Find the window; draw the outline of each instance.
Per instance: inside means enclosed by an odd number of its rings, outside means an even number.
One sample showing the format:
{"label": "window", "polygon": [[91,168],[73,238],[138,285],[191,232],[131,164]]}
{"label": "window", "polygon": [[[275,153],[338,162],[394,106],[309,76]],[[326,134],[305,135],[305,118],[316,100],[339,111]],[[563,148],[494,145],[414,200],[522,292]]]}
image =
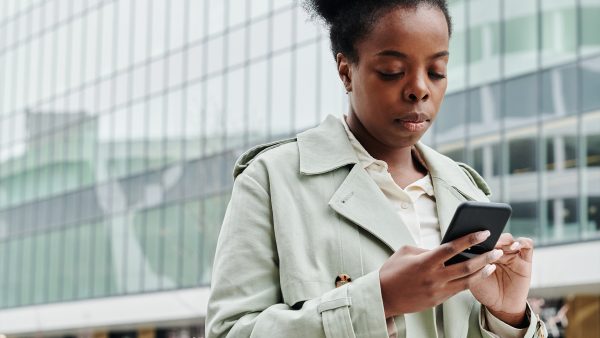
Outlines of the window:
{"label": "window", "polygon": [[[305,10],[295,10],[296,20],[295,18],[296,26],[296,33],[298,44],[304,41],[311,40],[317,38],[320,34],[324,34],[320,30],[320,25],[314,24],[309,15]],[[253,2],[253,6],[256,2]]]}
{"label": "window", "polygon": [[488,134],[499,129],[500,123],[501,86],[497,83],[492,85],[485,85],[467,92],[468,102],[468,115],[469,132],[471,135]]}
{"label": "window", "polygon": [[577,44],[576,0],[543,0],[541,3],[541,9],[542,29],[541,36],[542,58],[542,66],[546,67],[574,60],[576,56]]}
{"label": "window", "polygon": [[45,288],[46,292],[46,301],[53,302],[61,300],[62,274],[62,262],[61,262],[64,250],[63,249],[63,232],[59,230],[55,230],[46,235],[48,243],[46,255],[48,268],[47,273],[47,284]]}
{"label": "window", "polygon": [[[186,21],[186,9],[192,4],[187,4],[195,1],[181,0],[173,0],[166,2],[168,10],[170,16],[167,20],[167,24],[169,25],[169,44],[171,45],[166,48],[172,49],[177,48],[183,45],[187,41],[184,41],[185,35],[184,30],[187,28],[185,27]],[[200,3],[204,3],[201,0]]]}
{"label": "window", "polygon": [[248,105],[249,121],[248,125],[249,139],[249,144],[253,145],[261,142],[265,140],[267,136],[267,110],[268,105],[267,100],[271,95],[271,93],[267,93],[268,84],[267,75],[267,61],[260,61],[250,65],[249,78],[248,84],[249,88],[249,98]]}
{"label": "window", "polygon": [[6,306],[11,307],[17,306],[21,304],[20,299],[21,275],[21,264],[20,264],[22,256],[21,251],[21,239],[15,238],[6,242],[8,252],[5,261],[5,271],[6,275],[4,278],[6,288],[2,289],[5,290],[4,301]]}
{"label": "window", "polygon": [[473,151],[472,155],[473,159],[471,164],[474,169],[483,176],[484,170],[484,149],[482,148],[474,148]]}
{"label": "window", "polygon": [[20,289],[20,303],[23,305],[28,305],[32,303],[32,299],[33,287],[34,280],[32,274],[33,259],[34,241],[34,237],[27,235],[21,239],[22,243],[21,256],[21,275],[19,279],[21,284]]}
{"label": "window", "polygon": [[239,66],[243,64],[246,60],[246,55],[249,48],[248,42],[246,38],[247,34],[246,33],[247,31],[245,25],[243,27],[230,31],[227,37],[228,58],[228,67]]}
{"label": "window", "polygon": [[449,157],[453,160],[458,162],[462,162],[464,163],[466,159],[465,156],[465,150],[462,148],[460,149],[451,150],[447,151],[443,151],[443,154]]}
{"label": "window", "polygon": [[467,96],[465,92],[461,92],[446,96],[434,123],[436,135],[436,142],[440,143],[463,138],[465,134],[466,112],[466,103]]}
{"label": "window", "polygon": [[494,176],[498,176],[502,174],[503,172],[503,163],[505,163],[503,160],[504,157],[502,153],[502,149],[503,147],[498,143],[494,143],[490,148],[492,155],[493,166],[492,167],[492,175]]}
{"label": "window", "polygon": [[77,257],[75,270],[76,274],[77,286],[75,298],[80,299],[85,298],[89,298],[91,294],[91,272],[96,268],[92,263],[92,251],[94,238],[93,235],[93,224],[86,223],[77,226],[79,231],[78,238],[77,251],[75,254]]}
{"label": "window", "polygon": [[8,254],[9,250],[9,245],[10,241],[3,237],[0,241],[0,289],[5,290],[0,296],[0,308],[6,307],[9,287],[8,289],[8,285],[7,276],[9,276],[7,269],[8,265],[9,258]]}
{"label": "window", "polygon": [[587,163],[587,167],[600,167],[600,134],[593,134],[586,137],[587,149],[586,155]]}
{"label": "window", "polygon": [[588,197],[588,206],[587,210],[588,214],[587,216],[589,224],[587,228],[589,232],[596,233],[596,234],[600,233],[600,197],[598,196]]}
{"label": "window", "polygon": [[512,174],[518,174],[536,171],[536,142],[534,138],[525,138],[521,139],[509,140],[509,152],[510,156],[509,173]]}
{"label": "window", "polygon": [[[318,95],[317,91],[322,89],[317,85],[318,74],[318,63],[321,61],[317,59],[317,44],[311,44],[295,51],[296,55],[296,68],[293,74],[293,78],[295,82],[295,93],[290,94],[295,97],[294,101],[295,105],[295,120],[294,124],[297,131],[304,130],[317,124],[316,113],[318,109],[316,100]],[[315,88],[307,88],[307,84],[315,84]]]}
{"label": "window", "polygon": [[161,223],[160,237],[162,254],[160,258],[161,271],[163,275],[161,282],[161,289],[171,289],[180,286],[179,276],[180,274],[180,268],[187,268],[187,266],[180,265],[182,258],[181,252],[180,233],[182,226],[182,210],[180,205],[176,204],[164,208],[164,214]]}
{"label": "window", "polygon": [[529,124],[535,121],[538,109],[537,98],[537,76],[533,74],[505,81],[505,91],[504,104],[505,110],[504,114],[508,128],[516,124],[525,123]]}
{"label": "window", "polygon": [[473,0],[468,2],[469,12],[469,85],[473,86],[491,82],[500,78],[500,0]]}
{"label": "window", "polygon": [[271,116],[269,117],[270,127],[270,135],[274,138],[280,138],[287,137],[292,131],[292,113],[290,104],[292,100],[291,93],[291,54],[287,52],[276,56],[271,60],[272,64],[272,85],[271,87],[272,93],[269,93],[271,98]]}
{"label": "window", "polygon": [[199,42],[205,35],[204,28],[209,24],[207,19],[210,12],[206,10],[208,6],[208,1],[188,1],[189,5],[188,11],[187,16],[188,14],[189,28],[188,26],[189,42]]}
{"label": "window", "polygon": [[181,244],[181,256],[180,256],[182,268],[180,285],[183,287],[195,286],[199,285],[199,275],[202,268],[201,263],[202,244],[201,240],[203,225],[200,212],[201,206],[199,202],[194,200],[183,204],[184,212],[183,226],[181,236],[184,240]]}
{"label": "window", "polygon": [[168,11],[166,7],[171,3],[166,1],[150,1],[147,6],[151,6],[151,38],[152,36],[151,45],[151,51],[149,57],[155,57],[162,56],[167,51],[166,40],[167,29],[169,28],[166,15]]}
{"label": "window", "polygon": [[292,25],[294,25],[295,14],[295,10],[290,8],[289,10],[285,10],[281,12],[276,13],[273,18],[273,27],[277,27],[273,31],[273,50],[280,50],[286,48],[290,48],[291,44],[295,42],[294,40],[295,36],[293,36]]}
{"label": "window", "polygon": [[217,0],[205,0],[209,2],[209,10],[210,14],[209,19],[209,35],[213,35],[221,33],[225,30],[225,13],[226,9],[230,10],[226,4],[229,1]]}
{"label": "window", "polygon": [[225,210],[226,204],[229,200],[229,195],[217,195],[216,196],[208,198],[203,201],[202,236],[202,260],[201,265],[202,269],[200,281],[201,285],[208,285],[210,284],[212,268],[218,235]]}
{"label": "window", "polygon": [[560,68],[555,68],[542,72],[541,89],[542,100],[541,113],[554,119],[558,116],[577,114],[578,85],[577,76],[577,69],[575,65],[570,65]]}
{"label": "window", "polygon": [[93,259],[92,266],[94,267],[92,270],[92,297],[98,297],[105,296],[109,294],[115,282],[111,277],[112,270],[116,268],[112,260],[110,230],[110,220],[93,223],[93,238],[92,247]]}
{"label": "window", "polygon": [[227,124],[225,132],[227,137],[227,148],[230,149],[243,146],[245,133],[245,108],[244,104],[246,101],[245,97],[246,89],[244,88],[245,80],[245,69],[237,69],[226,74],[227,78],[227,99],[224,103],[227,105],[226,118],[225,117]]}
{"label": "window", "polygon": [[582,107],[584,111],[590,111],[600,108],[600,95],[598,95],[598,88],[600,88],[600,57],[592,59],[584,60],[581,63],[582,91]]}
{"label": "window", "polygon": [[504,66],[505,76],[511,77],[529,72],[535,70],[537,65],[538,27],[536,1],[506,0],[504,2],[504,45],[505,49]]}
{"label": "window", "polygon": [[34,259],[33,268],[33,283],[31,284],[32,292],[31,298],[33,304],[39,304],[45,302],[45,289],[47,284],[48,268],[46,262],[48,242],[47,237],[47,232],[43,232],[35,235],[33,240],[34,244],[33,261]]}
{"label": "window", "polygon": [[[269,30],[269,18],[265,18],[258,21],[254,21],[250,27],[250,38],[248,42],[250,49],[250,58],[253,59],[264,56],[269,53],[269,43],[268,45],[270,35]],[[260,3],[266,3],[266,1],[261,1]],[[218,53],[218,51],[214,51],[213,53]],[[252,2],[254,3],[258,3],[260,2]]]}
{"label": "window", "polygon": [[538,208],[537,202],[511,202],[512,211],[512,215],[509,223],[509,227],[508,231],[514,236],[519,237],[519,236],[534,237],[538,236],[537,220]]}
{"label": "window", "polygon": [[79,257],[77,254],[79,244],[78,231],[78,227],[71,225],[64,230],[63,248],[62,251],[63,253],[61,271],[61,288],[62,286],[61,295],[62,295],[61,299],[65,301],[74,299],[75,295],[75,291],[78,285],[78,261]]}
{"label": "window", "polygon": [[547,201],[547,205],[548,233],[545,234],[550,238],[563,241],[571,240],[579,238],[580,226],[578,219],[578,206],[576,198],[568,198],[564,199],[555,199]]}
{"label": "window", "polygon": [[116,47],[117,58],[115,66],[115,70],[122,70],[129,66],[132,58],[131,51],[133,50],[132,45],[135,39],[134,32],[131,28],[137,19],[138,15],[135,15],[134,8],[134,1],[120,1],[115,3],[117,14],[115,23],[108,23],[118,25],[117,41],[111,41],[111,45],[116,44],[115,46],[110,46],[109,51]]}
{"label": "window", "polygon": [[598,33],[600,30],[600,20],[597,19],[600,17],[600,0],[583,0],[581,3],[581,20],[580,24],[581,26],[581,54],[584,56],[596,53],[600,51],[600,36]]}
{"label": "window", "polygon": [[577,167],[577,140],[576,136],[557,136],[546,139],[546,170],[562,170]]}

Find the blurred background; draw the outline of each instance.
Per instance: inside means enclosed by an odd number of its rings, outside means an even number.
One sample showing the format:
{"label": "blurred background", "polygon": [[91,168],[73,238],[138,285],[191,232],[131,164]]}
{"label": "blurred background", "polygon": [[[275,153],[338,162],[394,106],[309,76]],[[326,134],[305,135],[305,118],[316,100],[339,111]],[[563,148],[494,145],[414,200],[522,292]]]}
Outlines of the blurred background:
{"label": "blurred background", "polygon": [[[296,0],[0,0],[0,337],[179,338],[202,337],[214,250],[222,218],[230,196],[233,162],[244,150],[255,144],[290,136],[318,124],[328,114],[339,116],[347,111],[346,95],[338,78],[325,27],[311,20]],[[426,134],[423,141],[454,159],[474,166],[492,186],[494,200],[510,203],[515,211],[508,229],[516,235],[533,237],[537,244],[530,301],[546,321],[552,337],[600,337],[600,0],[449,0],[454,25],[447,96],[433,129]]]}

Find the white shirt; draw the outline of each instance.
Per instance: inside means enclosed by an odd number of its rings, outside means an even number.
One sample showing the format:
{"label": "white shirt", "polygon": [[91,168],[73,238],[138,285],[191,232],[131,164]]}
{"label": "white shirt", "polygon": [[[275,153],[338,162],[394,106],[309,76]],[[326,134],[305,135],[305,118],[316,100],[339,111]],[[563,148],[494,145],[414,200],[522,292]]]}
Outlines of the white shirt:
{"label": "white shirt", "polygon": [[[440,245],[441,239],[441,233],[437,213],[434,189],[429,173],[422,178],[410,184],[404,189],[397,185],[388,171],[388,166],[386,162],[372,157],[364,148],[349,129],[344,116],[340,118],[351,144],[362,166],[372,178],[390,202],[409,230],[417,246],[426,249],[432,249]],[[512,338],[523,338],[527,329],[518,329],[510,326],[494,316],[489,311],[485,311],[484,328],[488,328],[490,334],[495,337]],[[435,310],[436,314],[437,334],[439,338],[444,337],[443,325],[442,306],[437,306]],[[416,149],[413,147],[413,156],[426,168],[426,164],[421,158]],[[388,332],[395,337],[395,333],[388,320]],[[404,317],[412,315],[408,314]]]}

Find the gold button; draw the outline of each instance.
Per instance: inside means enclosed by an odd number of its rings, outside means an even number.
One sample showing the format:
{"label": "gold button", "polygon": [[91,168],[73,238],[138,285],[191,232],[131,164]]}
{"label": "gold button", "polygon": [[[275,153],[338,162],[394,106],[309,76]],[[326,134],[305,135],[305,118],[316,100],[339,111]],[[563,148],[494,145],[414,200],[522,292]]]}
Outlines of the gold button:
{"label": "gold button", "polygon": [[348,283],[350,283],[352,280],[350,276],[346,274],[341,274],[337,276],[335,280],[335,284],[336,288]]}

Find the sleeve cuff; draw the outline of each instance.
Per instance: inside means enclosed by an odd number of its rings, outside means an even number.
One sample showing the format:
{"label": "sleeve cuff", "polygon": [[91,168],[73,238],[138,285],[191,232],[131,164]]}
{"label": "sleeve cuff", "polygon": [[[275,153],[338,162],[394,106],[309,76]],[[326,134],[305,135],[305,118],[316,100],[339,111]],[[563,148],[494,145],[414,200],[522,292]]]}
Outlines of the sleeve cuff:
{"label": "sleeve cuff", "polygon": [[521,329],[513,327],[494,316],[483,306],[481,306],[480,321],[481,330],[486,333],[491,337],[498,338],[496,337],[509,338],[521,338],[525,337],[529,338],[540,337],[547,337],[547,332],[544,323],[536,316],[528,303],[527,302],[526,315],[529,320],[529,326]]}
{"label": "sleeve cuff", "polygon": [[[514,338],[524,338],[528,328],[516,328],[504,322],[496,317],[482,305],[483,319],[483,323],[482,328],[490,333],[492,333],[499,337]],[[528,312],[528,310],[525,311]]]}
{"label": "sleeve cuff", "polygon": [[358,337],[388,337],[388,332],[380,286],[379,271],[375,270],[357,279],[351,283],[347,284],[349,296],[352,300],[352,306],[349,307],[351,318]]}

